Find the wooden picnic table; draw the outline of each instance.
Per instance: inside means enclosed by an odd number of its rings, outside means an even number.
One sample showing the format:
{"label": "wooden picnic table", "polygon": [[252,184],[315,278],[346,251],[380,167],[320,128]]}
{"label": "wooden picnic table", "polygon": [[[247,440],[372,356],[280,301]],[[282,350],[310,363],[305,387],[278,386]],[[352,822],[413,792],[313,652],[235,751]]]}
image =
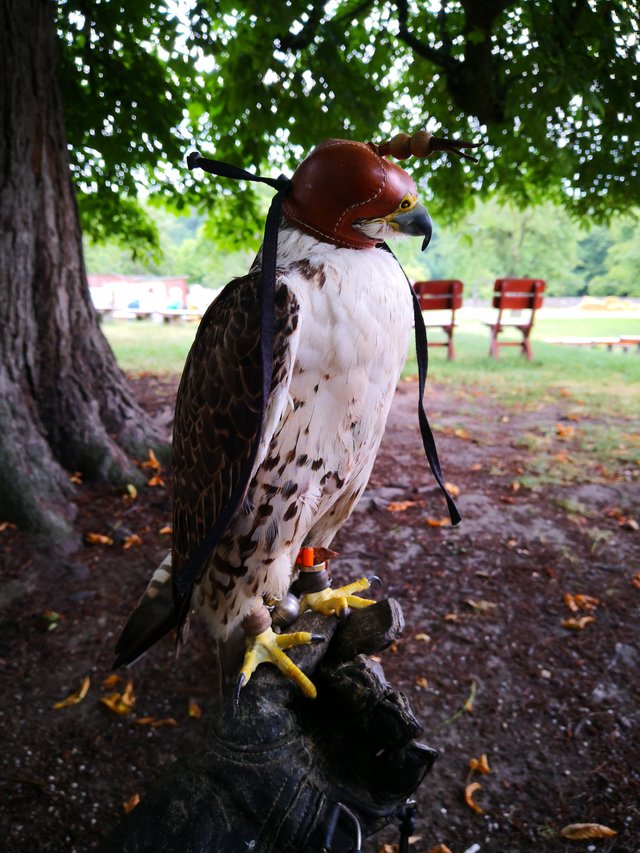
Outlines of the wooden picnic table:
{"label": "wooden picnic table", "polygon": [[587,346],[591,347],[604,346],[610,351],[615,347],[620,346],[626,351],[633,346],[637,346],[640,353],[640,335],[621,335],[617,336],[584,337],[576,336],[569,336],[543,339],[545,343],[549,343],[572,346]]}

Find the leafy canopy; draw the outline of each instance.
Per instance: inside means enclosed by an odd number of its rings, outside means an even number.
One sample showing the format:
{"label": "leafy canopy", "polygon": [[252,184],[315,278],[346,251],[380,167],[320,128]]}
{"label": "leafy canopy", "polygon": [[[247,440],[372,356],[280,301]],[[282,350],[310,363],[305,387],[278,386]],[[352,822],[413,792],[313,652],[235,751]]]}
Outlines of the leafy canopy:
{"label": "leafy canopy", "polygon": [[366,140],[426,127],[437,134],[467,138],[484,143],[480,163],[473,165],[443,156],[409,166],[418,179],[426,175],[433,206],[450,216],[471,205],[474,197],[498,195],[522,207],[545,200],[562,203],[574,217],[603,221],[636,203],[639,196],[640,118],[638,19],[635,0],[482,0],[446,0],[422,3],[415,0],[294,0],[273,4],[249,0],[119,0],[64,0],[57,5],[62,59],[61,81],[73,170],[87,224],[96,236],[111,229],[140,240],[153,239],[152,226],[135,199],[139,186],[176,204],[217,205],[217,213],[230,230],[242,223],[245,237],[258,227],[256,196],[205,177],[201,184],[185,173],[184,156],[195,141],[206,154],[259,170],[277,168],[289,172],[320,139],[336,136]]}

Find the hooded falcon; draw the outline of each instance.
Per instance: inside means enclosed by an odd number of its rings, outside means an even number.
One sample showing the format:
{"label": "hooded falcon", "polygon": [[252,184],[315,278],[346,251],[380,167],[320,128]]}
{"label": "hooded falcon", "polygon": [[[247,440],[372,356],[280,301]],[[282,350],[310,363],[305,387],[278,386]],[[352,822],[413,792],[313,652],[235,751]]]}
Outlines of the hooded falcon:
{"label": "hooded falcon", "polygon": [[[354,509],[368,482],[405,358],[414,315],[410,285],[396,258],[380,244],[399,235],[421,235],[427,245],[432,225],[411,176],[380,153],[382,146],[334,139],[319,144],[295,172],[284,199],[277,238],[271,360],[266,399],[262,401],[261,276],[263,248],[246,276],[231,281],[205,313],[186,362],[177,396],[173,441],[173,543],[171,555],[157,570],[118,642],[116,666],[132,661],[193,610],[205,618],[219,652],[246,643],[238,683],[242,686],[260,662],[270,661],[299,683],[306,695],[315,696],[315,688],[282,650],[315,639],[307,633],[275,633],[270,625],[273,605],[284,597],[298,575],[305,575],[301,607],[329,614],[373,603],[354,594],[368,586],[366,579],[341,589],[331,589],[323,561],[329,546]],[[205,553],[184,597],[176,592],[176,580],[216,523],[220,530],[213,548]]]}

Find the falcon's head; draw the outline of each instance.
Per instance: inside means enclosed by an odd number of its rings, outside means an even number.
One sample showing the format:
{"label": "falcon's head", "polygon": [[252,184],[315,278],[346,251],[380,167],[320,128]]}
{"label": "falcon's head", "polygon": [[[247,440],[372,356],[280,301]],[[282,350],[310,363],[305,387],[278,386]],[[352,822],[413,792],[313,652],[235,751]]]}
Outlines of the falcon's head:
{"label": "falcon's head", "polygon": [[402,169],[379,154],[375,146],[353,141],[330,139],[317,146],[298,168],[292,177],[292,188],[284,203],[283,210],[285,217],[307,233],[340,247],[363,249],[375,247],[393,235],[404,234],[424,237],[423,250],[431,238],[431,221],[425,207],[418,200],[418,191],[412,178]]}

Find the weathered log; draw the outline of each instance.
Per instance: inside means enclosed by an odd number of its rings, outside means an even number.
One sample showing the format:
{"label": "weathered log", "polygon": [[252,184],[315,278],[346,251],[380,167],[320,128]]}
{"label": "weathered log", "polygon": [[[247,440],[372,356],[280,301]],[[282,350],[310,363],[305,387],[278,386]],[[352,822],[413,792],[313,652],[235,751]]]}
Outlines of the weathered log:
{"label": "weathered log", "polygon": [[[435,751],[415,740],[422,733],[405,697],[386,682],[382,668],[361,653],[372,650],[373,636],[378,650],[397,637],[403,621],[398,602],[384,601],[349,617],[344,624],[308,612],[296,622],[295,628],[325,635],[326,643],[296,648],[290,656],[316,682],[319,697],[314,701],[303,699],[298,688],[271,667],[261,666],[243,690],[238,705],[229,694],[207,738],[203,752],[179,760],[159,779],[142,801],[99,846],[100,853],[235,853],[249,849],[257,853],[296,853],[329,850],[336,852],[354,850],[358,834],[369,835],[400,816],[408,796],[416,789],[435,760]],[[353,659],[343,659],[348,650]]]}

